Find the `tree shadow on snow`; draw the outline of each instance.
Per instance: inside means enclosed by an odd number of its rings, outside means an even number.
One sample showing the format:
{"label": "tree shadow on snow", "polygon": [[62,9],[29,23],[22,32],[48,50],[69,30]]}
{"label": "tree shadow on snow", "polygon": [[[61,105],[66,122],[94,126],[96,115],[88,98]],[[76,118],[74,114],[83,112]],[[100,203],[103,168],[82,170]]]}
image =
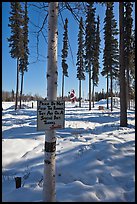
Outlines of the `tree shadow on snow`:
{"label": "tree shadow on snow", "polygon": [[44,131],[37,131],[37,127],[35,126],[21,126],[19,127],[14,127],[7,130],[4,130],[2,134],[3,139],[22,139],[31,138],[35,138],[37,137],[45,134]]}
{"label": "tree shadow on snow", "polygon": [[[132,141],[120,143],[116,140],[114,144],[110,139],[107,140],[93,142],[93,140],[91,144],[85,145],[83,144],[73,147],[67,151],[61,150],[59,151],[57,159],[57,182],[61,183],[65,183],[67,185],[76,181],[80,181],[83,186],[82,190],[80,188],[79,190],[81,193],[84,192],[86,193],[90,187],[94,188],[92,190],[98,194],[98,188],[102,193],[102,198],[100,198],[100,202],[107,201],[127,201],[126,197],[121,197],[121,194],[111,197],[111,194],[114,195],[115,189],[122,188],[127,194],[135,190],[135,181],[134,177],[135,173],[135,153],[133,148],[136,142]],[[109,189],[111,193],[109,197],[105,189]],[[134,200],[134,195],[130,200]],[[126,150],[127,147],[129,151]],[[74,192],[67,192],[70,193]],[[82,202],[82,196],[81,199]]]}

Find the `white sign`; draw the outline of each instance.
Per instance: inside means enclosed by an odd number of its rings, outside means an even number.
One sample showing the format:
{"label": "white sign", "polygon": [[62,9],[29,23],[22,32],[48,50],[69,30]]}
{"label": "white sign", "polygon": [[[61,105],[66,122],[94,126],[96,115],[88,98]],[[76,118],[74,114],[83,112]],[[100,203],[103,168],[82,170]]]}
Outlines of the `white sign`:
{"label": "white sign", "polygon": [[58,101],[38,100],[37,103],[37,130],[40,131],[50,130],[55,129],[59,129],[64,128],[64,124],[65,118],[64,120],[65,112],[65,102],[63,101]]}

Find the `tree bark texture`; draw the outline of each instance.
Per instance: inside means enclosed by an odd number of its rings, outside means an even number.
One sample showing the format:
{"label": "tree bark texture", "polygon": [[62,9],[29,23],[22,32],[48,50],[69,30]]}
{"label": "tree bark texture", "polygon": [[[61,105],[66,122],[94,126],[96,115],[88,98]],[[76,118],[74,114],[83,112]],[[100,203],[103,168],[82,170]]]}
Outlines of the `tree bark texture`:
{"label": "tree bark texture", "polygon": [[124,35],[123,37],[124,33],[124,24],[123,26],[124,20],[124,2],[119,2],[119,22],[120,38],[120,126],[125,126],[126,128],[127,124],[127,101],[126,96],[127,98],[126,89],[126,81],[125,74],[124,57]]}
{"label": "tree bark texture", "polygon": [[[58,34],[57,30],[58,10],[58,2],[49,2],[49,6],[48,11],[49,11],[48,16],[48,54],[47,59],[48,57],[47,70],[47,99],[50,100],[56,100],[57,98],[57,77],[58,73],[57,68],[57,46]],[[56,143],[56,131],[54,130],[49,130],[45,131],[45,148],[44,155],[45,153],[44,166],[44,173],[43,192],[43,202],[55,202],[56,200],[55,178],[55,163]]]}

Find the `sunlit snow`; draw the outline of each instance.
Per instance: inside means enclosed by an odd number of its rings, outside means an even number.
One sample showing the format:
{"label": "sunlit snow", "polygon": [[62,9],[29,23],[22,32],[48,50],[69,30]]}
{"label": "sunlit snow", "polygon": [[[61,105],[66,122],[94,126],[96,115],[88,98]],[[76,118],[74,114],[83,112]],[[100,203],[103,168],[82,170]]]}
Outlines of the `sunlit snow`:
{"label": "sunlit snow", "polygon": [[[57,142],[56,143],[56,202],[135,202],[135,110],[128,110],[128,127],[120,127],[120,108],[114,108],[112,112],[106,109],[106,99],[95,103],[95,107],[88,111],[88,102],[83,102],[81,108],[78,107],[78,103],[73,104],[70,102],[65,102],[65,128],[56,131]],[[44,160],[44,146],[45,132],[38,132],[36,128],[37,124],[37,111],[36,102],[34,102],[34,109],[31,108],[31,102],[24,103],[23,109],[15,111],[13,102],[3,102],[2,105],[3,109],[2,114],[2,202],[38,202],[42,201],[43,170]],[[22,180],[22,187],[16,189],[15,180],[16,176],[21,176]],[[99,105],[104,106],[104,110],[98,110]]]}

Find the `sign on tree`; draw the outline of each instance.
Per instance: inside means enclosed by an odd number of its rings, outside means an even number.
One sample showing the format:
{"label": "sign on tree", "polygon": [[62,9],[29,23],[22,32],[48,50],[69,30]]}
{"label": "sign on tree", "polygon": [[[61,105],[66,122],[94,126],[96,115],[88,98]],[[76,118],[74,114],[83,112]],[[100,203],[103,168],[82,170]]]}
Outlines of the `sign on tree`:
{"label": "sign on tree", "polygon": [[38,100],[37,103],[37,129],[38,131],[42,131],[56,129],[60,129],[64,128],[64,124],[65,118],[64,120],[65,112],[65,102],[63,101],[59,101],[55,100],[51,101],[47,100]]}

